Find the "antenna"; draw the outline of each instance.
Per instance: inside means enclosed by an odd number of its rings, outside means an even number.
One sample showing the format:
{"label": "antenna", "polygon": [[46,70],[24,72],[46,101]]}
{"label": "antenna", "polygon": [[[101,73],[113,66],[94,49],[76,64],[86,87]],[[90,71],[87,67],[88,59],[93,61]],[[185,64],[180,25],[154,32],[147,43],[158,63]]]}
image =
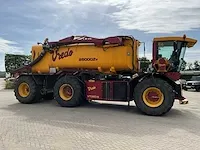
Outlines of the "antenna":
{"label": "antenna", "polygon": [[145,41],[144,44],[144,58],[145,56],[145,50],[146,52],[145,47]]}
{"label": "antenna", "polygon": [[144,44],[144,58],[145,56],[146,49],[145,46],[145,42],[139,42]]}

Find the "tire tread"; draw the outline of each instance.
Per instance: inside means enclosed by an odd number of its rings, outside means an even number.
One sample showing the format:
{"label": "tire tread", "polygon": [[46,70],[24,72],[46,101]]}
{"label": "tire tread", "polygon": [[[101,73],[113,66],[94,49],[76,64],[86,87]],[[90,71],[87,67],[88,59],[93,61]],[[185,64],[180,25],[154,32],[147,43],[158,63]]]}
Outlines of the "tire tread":
{"label": "tire tread", "polygon": [[[140,112],[141,112],[147,115],[159,116],[168,113],[173,106],[174,102],[174,98],[175,96],[173,92],[173,88],[164,80],[157,78],[149,78],[151,79],[146,79],[142,81],[143,82],[137,84],[134,91],[134,100],[136,105]],[[143,89],[154,85],[153,81],[154,79],[156,83],[156,87],[161,88],[162,92],[166,93],[169,95],[164,95],[165,98],[168,97],[168,100],[164,100],[163,104],[160,106],[156,108],[151,108],[147,106],[143,103],[142,97]]]}

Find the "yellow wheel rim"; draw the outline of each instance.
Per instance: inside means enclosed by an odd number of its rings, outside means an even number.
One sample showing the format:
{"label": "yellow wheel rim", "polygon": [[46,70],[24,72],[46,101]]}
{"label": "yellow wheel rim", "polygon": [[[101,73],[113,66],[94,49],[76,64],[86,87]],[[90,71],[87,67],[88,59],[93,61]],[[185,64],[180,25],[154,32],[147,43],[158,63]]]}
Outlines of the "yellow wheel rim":
{"label": "yellow wheel rim", "polygon": [[150,107],[154,107],[152,108],[158,107],[162,104],[164,100],[164,96],[162,92],[160,91],[161,90],[155,87],[149,87],[151,88],[147,88],[143,93],[143,100],[146,105]]}
{"label": "yellow wheel rim", "polygon": [[30,89],[28,84],[26,83],[21,83],[18,88],[18,92],[21,97],[25,97],[29,96],[30,92]]}
{"label": "yellow wheel rim", "polygon": [[74,92],[72,86],[68,84],[64,84],[60,87],[59,92],[60,97],[64,100],[67,101],[69,101],[73,96]]}

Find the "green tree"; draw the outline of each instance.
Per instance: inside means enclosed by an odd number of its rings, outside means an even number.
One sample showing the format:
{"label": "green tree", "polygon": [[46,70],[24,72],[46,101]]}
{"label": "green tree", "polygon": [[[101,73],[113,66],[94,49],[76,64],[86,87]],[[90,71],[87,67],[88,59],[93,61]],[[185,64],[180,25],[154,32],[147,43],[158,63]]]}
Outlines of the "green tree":
{"label": "green tree", "polygon": [[31,61],[31,57],[26,55],[19,55],[9,54],[5,54],[5,69],[7,73],[9,73],[14,70],[25,65],[29,64]]}
{"label": "green tree", "polygon": [[142,71],[147,71],[147,69],[151,63],[152,62],[145,57],[141,57],[140,59],[139,57],[140,65],[140,69],[142,69]]}
{"label": "green tree", "polygon": [[191,63],[187,63],[187,67],[188,69],[186,70],[193,70],[193,64]]}
{"label": "green tree", "polygon": [[184,59],[181,65],[181,71],[184,71],[186,68],[187,63]]}
{"label": "green tree", "polygon": [[200,70],[200,62],[196,60],[194,63],[194,70]]}

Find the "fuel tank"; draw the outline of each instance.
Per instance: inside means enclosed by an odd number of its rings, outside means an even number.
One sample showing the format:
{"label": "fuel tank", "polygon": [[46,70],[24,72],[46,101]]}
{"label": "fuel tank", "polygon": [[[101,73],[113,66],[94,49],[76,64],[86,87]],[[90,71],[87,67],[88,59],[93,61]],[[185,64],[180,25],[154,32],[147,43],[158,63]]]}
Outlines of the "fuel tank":
{"label": "fuel tank", "polygon": [[[32,67],[32,73],[49,73],[52,67],[58,70],[67,69],[78,69],[97,70],[104,73],[114,73],[118,71],[124,71],[137,70],[138,68],[137,60],[138,58],[137,54],[138,42],[130,39],[126,39],[123,43],[123,45],[109,44],[104,45],[100,46],[97,46],[93,44],[85,43],[71,44],[63,46],[58,47],[52,51],[45,54],[43,58]],[[33,45],[32,48],[32,62],[39,57],[43,49],[41,45]]]}

